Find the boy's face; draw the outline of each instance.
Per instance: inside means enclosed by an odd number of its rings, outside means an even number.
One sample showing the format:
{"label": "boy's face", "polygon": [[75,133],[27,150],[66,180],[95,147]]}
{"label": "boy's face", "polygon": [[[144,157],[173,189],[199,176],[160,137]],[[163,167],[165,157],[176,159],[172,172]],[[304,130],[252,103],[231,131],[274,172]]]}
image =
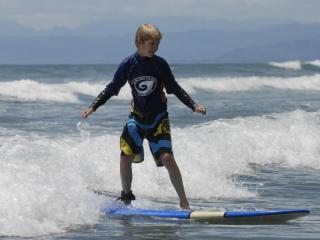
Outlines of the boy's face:
{"label": "boy's face", "polygon": [[140,42],[138,45],[138,49],[139,53],[143,55],[143,56],[152,57],[158,49],[160,41],[158,40],[146,40],[148,41]]}

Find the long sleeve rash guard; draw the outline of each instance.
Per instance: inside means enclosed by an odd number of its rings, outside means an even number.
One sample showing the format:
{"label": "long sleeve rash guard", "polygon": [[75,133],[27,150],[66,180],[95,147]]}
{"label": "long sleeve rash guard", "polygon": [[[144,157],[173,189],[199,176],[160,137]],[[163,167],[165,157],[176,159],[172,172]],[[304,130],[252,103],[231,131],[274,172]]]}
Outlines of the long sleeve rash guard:
{"label": "long sleeve rash guard", "polygon": [[113,79],[97,97],[90,107],[91,107],[95,110],[106,102],[111,97],[118,94],[120,90],[128,80],[131,88],[133,99],[133,109],[143,115],[154,115],[167,110],[167,102],[165,98],[163,89],[165,88],[167,94],[174,94],[187,106],[194,111],[195,102],[191,98],[176,81],[167,62],[162,58],[156,55],[152,57],[142,57],[135,53],[122,61],[115,74]]}

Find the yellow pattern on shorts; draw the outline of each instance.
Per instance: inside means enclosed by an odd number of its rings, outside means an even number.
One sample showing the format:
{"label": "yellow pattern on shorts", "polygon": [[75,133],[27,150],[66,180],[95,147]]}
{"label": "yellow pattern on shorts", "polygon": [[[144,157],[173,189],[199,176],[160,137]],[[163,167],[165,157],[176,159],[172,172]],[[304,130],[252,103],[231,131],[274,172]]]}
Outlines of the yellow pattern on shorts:
{"label": "yellow pattern on shorts", "polygon": [[162,134],[170,134],[170,124],[168,119],[163,119],[158,126],[156,132],[155,131],[154,136],[156,136]]}
{"label": "yellow pattern on shorts", "polygon": [[142,161],[141,156],[140,154],[133,154],[133,152],[130,146],[125,140],[124,138],[120,137],[120,148],[126,156],[132,156],[133,158],[132,162],[138,163]]}

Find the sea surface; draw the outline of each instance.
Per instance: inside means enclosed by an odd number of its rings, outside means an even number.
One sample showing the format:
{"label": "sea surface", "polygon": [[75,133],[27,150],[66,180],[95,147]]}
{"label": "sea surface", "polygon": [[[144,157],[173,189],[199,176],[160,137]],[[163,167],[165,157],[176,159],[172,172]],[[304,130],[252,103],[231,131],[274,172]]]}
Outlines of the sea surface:
{"label": "sea surface", "polygon": [[[192,97],[196,102],[207,106],[208,113],[205,117],[192,112],[173,95],[169,95],[168,99],[174,154],[181,171],[192,209],[211,210],[238,210],[304,208],[312,210],[309,216],[280,225],[223,225],[203,224],[175,220],[129,217],[110,217],[101,213],[102,208],[116,204],[114,200],[119,194],[121,189],[119,170],[119,136],[130,112],[130,90],[127,84],[118,96],[114,97],[85,120],[81,119],[81,112],[89,105],[112,78],[117,65],[0,65],[0,240],[23,239],[85,239],[298,239],[320,239],[320,60],[307,62],[296,61],[280,63],[274,62],[262,64],[236,64],[170,65],[178,82]],[[156,168],[145,142],[146,158],[144,162],[133,166],[133,190],[137,198],[133,207],[159,209],[178,209],[178,199],[169,179],[166,168]],[[106,191],[107,195],[96,194],[93,190]]]}

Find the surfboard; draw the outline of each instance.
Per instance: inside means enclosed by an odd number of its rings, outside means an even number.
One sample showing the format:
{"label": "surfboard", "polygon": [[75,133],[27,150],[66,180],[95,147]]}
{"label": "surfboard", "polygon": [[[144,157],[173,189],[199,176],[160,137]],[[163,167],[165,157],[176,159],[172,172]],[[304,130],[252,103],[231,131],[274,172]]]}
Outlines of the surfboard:
{"label": "surfboard", "polygon": [[168,210],[145,209],[128,207],[117,207],[115,208],[107,208],[103,209],[104,213],[109,215],[126,216],[136,216],[157,218],[178,219],[184,219],[197,222],[201,222],[217,224],[275,224],[284,223],[290,220],[296,219],[305,216],[311,212],[305,209],[294,209],[272,210],[259,210],[237,211],[204,211]]}

